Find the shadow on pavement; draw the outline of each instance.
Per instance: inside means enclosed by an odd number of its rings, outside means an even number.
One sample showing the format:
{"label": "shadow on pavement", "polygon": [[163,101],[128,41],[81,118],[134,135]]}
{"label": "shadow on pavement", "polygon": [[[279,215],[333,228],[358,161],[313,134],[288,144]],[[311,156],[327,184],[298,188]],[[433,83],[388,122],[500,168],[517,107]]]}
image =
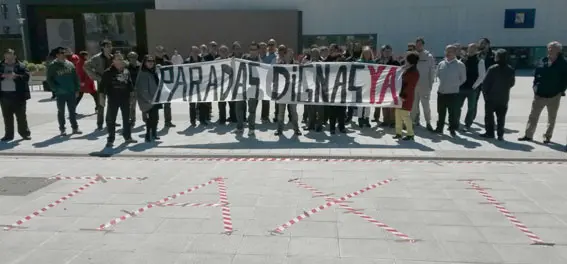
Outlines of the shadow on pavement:
{"label": "shadow on pavement", "polygon": [[[505,134],[519,133],[519,131],[517,130],[505,128],[504,131]],[[485,128],[484,124],[483,124],[476,122],[472,122],[481,128],[483,132],[485,129]]]}
{"label": "shadow on pavement", "polygon": [[49,97],[50,98],[46,98],[38,100],[39,104],[40,103],[55,102],[55,100],[53,100]]}
{"label": "shadow on pavement", "polygon": [[31,145],[37,148],[44,148],[53,145],[61,143],[70,139],[72,138],[68,135],[66,136],[56,135],[46,140],[39,142],[34,143]]}
{"label": "shadow on pavement", "polygon": [[548,144],[545,144],[541,142],[535,141],[531,141],[534,143],[541,146],[547,147],[554,150],[559,151],[565,151],[565,146],[557,143],[556,142],[552,142]]}
{"label": "shadow on pavement", "polygon": [[23,140],[21,139],[17,140],[16,140],[8,142],[0,142],[0,151],[12,149],[19,145]]}
{"label": "shadow on pavement", "polygon": [[499,141],[496,139],[490,139],[479,137],[481,136],[477,133],[471,132],[463,134],[463,135],[474,139],[480,141],[484,141],[489,143],[499,148],[507,150],[513,150],[518,151],[529,152],[533,150],[534,148],[533,146],[526,144],[519,143],[512,141]]}
{"label": "shadow on pavement", "polygon": [[185,129],[185,130],[177,132],[177,134],[181,135],[190,136],[201,133],[201,132],[205,131],[208,127],[208,126],[203,125],[200,125],[196,126],[190,126]]}
{"label": "shadow on pavement", "polygon": [[102,136],[106,134],[106,130],[99,130],[97,129],[90,133],[82,135],[82,136],[74,138],[72,139],[81,139],[79,140],[85,139],[91,141],[97,140]]}

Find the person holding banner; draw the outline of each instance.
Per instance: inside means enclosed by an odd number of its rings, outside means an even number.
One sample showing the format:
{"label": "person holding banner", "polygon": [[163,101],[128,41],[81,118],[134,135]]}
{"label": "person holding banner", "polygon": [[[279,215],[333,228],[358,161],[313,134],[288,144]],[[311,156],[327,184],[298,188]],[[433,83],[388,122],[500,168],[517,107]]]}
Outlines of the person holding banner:
{"label": "person holding banner", "polygon": [[[262,48],[261,42],[260,45],[260,51],[262,62],[268,64],[272,65],[277,63],[278,57],[277,59],[276,46],[276,42],[274,39],[270,39],[267,44],[267,53],[266,51],[266,47]],[[267,100],[262,100],[261,113],[261,119],[263,123],[270,123],[269,117],[269,113],[271,101]],[[275,113],[274,122],[276,122],[277,117]]]}
{"label": "person holding banner", "polygon": [[[395,122],[394,108],[375,108],[374,117],[375,120],[378,124],[380,117],[380,113],[382,113],[383,122],[378,125],[384,127],[393,127]],[[400,62],[394,59],[392,53],[393,53],[391,45],[383,45],[381,48],[381,55],[378,61],[379,64],[389,65],[400,66]]]}
{"label": "person holding banner", "polygon": [[[290,116],[290,121],[292,124],[294,131],[295,136],[303,135],[302,134],[299,128],[298,119],[297,108],[297,104],[290,104],[280,103],[282,104],[277,103],[276,107],[278,111],[277,119],[278,123],[277,130],[275,133],[276,136],[282,136],[283,134],[284,125],[286,108],[287,108]],[[278,48],[278,60],[279,58],[278,64],[293,64],[293,57],[289,56],[287,47],[284,45],[280,45]]]}
{"label": "person holding banner", "polygon": [[131,93],[134,91],[131,79],[130,73],[126,67],[126,63],[121,53],[116,53],[113,57],[112,65],[109,69],[105,70],[102,76],[99,91],[107,96],[108,103],[106,119],[108,131],[108,135],[106,147],[112,147],[115,139],[116,127],[115,125],[118,112],[119,109],[122,116],[123,128],[122,133],[126,144],[138,142],[132,139],[131,135],[130,116],[130,107]]}
{"label": "person holding banner", "polygon": [[[314,130],[321,133],[324,120],[324,105],[304,105],[308,112],[307,124],[307,130]],[[311,62],[320,62],[321,60],[320,52],[318,48],[312,48],[310,56]]]}
{"label": "person holding banner", "polygon": [[[226,108],[227,102],[218,102],[219,118],[218,123],[223,125],[226,124],[227,120]],[[229,50],[227,46],[223,45],[221,45],[219,49],[219,57],[215,59],[217,60],[229,59]],[[240,43],[236,42],[234,43],[233,44],[233,54],[237,54],[234,56],[238,56],[238,52],[240,52],[241,54],[240,48],[235,49],[236,44],[239,48],[240,47]],[[230,111],[234,111],[235,113],[235,109],[234,102],[229,102]]]}
{"label": "person holding banner", "polygon": [[[258,100],[254,98],[251,98],[247,100],[239,101],[235,102],[237,123],[236,133],[239,134],[243,133],[244,123],[246,120],[246,110],[247,108],[249,113],[248,120],[248,130],[249,128],[248,137],[255,137],[256,112],[258,103]],[[260,62],[260,56],[259,52],[260,48],[256,42],[252,42],[249,46],[249,53],[243,56],[242,59],[250,61]],[[248,105],[246,109],[246,107],[247,103]]]}
{"label": "person holding banner", "polygon": [[[156,65],[162,65],[164,66],[169,65],[173,65],[165,51],[164,47],[160,45],[156,47],[156,51],[155,56]],[[164,111],[165,127],[176,127],[172,122],[172,120],[171,103],[164,103],[163,108]]]}
{"label": "person holding banner", "polygon": [[153,140],[159,140],[157,133],[157,128],[159,116],[159,109],[161,108],[161,104],[153,104],[152,102],[155,94],[158,90],[158,85],[159,81],[155,66],[155,59],[150,55],[145,55],[135,83],[135,92],[139,107],[146,119],[146,128],[145,141],[150,142]]}
{"label": "person holding banner", "polygon": [[[370,107],[355,107],[357,108],[353,108],[357,111],[358,120],[358,124],[360,128],[369,127],[371,127],[369,118],[371,109]],[[367,46],[366,48],[365,46],[357,62],[375,64],[374,55],[371,48]],[[355,53],[356,55],[356,51],[355,49]]]}
{"label": "person holding banner", "polygon": [[[335,135],[336,131],[336,124],[338,121],[338,128],[341,133],[346,133],[345,122],[346,106],[327,106],[325,112],[328,112],[329,114],[330,133]],[[340,49],[337,44],[330,44],[330,53],[325,62],[331,62],[344,61],[344,58],[341,53]]]}
{"label": "person holding banner", "polygon": [[[198,113],[198,117],[200,124],[207,126],[207,106],[203,103],[189,103],[189,115],[191,126],[196,127],[197,111]],[[197,46],[193,46],[192,49],[191,54],[189,58],[185,60],[185,64],[198,63],[203,62],[203,57],[199,54],[200,50]]]}
{"label": "person holding banner", "polygon": [[[395,128],[396,132],[395,139],[410,140],[414,140],[413,123],[411,119],[410,114],[413,106],[413,102],[415,94],[415,88],[419,79],[419,72],[417,69],[417,64],[419,60],[419,54],[415,52],[408,52],[405,59],[406,64],[404,66],[405,69],[402,75],[402,88],[400,91],[399,96],[402,100],[402,108],[395,108]],[[405,125],[407,133],[405,137],[402,136],[402,130]]]}

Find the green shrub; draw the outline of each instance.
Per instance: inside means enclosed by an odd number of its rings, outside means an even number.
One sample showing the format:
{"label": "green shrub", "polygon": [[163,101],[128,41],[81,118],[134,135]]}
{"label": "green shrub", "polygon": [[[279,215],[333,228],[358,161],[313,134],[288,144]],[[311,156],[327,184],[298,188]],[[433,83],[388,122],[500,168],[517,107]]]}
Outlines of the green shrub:
{"label": "green shrub", "polygon": [[26,65],[29,72],[34,72],[38,71],[38,69],[37,65],[33,64],[34,63],[30,63]]}
{"label": "green shrub", "polygon": [[43,64],[36,64],[37,71],[44,71],[46,68],[47,67]]}

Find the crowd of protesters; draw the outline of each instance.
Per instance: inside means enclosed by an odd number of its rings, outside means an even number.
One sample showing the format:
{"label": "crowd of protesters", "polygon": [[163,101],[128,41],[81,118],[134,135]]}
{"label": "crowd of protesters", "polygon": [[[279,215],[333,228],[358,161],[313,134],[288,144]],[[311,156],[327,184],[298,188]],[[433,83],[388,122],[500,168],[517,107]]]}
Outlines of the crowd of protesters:
{"label": "crowd of protesters", "polygon": [[[171,104],[152,104],[152,99],[158,87],[157,65],[167,65],[202,62],[230,58],[238,58],[270,64],[303,64],[317,62],[359,62],[402,66],[402,86],[399,92],[402,103],[400,108],[382,108],[305,105],[301,118],[306,130],[321,132],[327,125],[331,134],[347,132],[346,127],[356,115],[359,128],[371,127],[370,116],[381,127],[395,127],[394,138],[402,140],[414,140],[414,127],[423,125],[421,117],[423,112],[424,127],[432,133],[444,133],[446,123],[450,135],[454,137],[459,132],[469,132],[477,113],[477,105],[482,94],[485,105],[485,132],[479,136],[504,140],[504,129],[511,89],[515,83],[515,71],[507,62],[508,54],[504,49],[492,50],[489,39],[483,38],[462,48],[457,43],[446,46],[443,60],[437,64],[434,57],[425,47],[425,39],[420,37],[408,45],[402,56],[394,57],[392,47],[384,44],[375,55],[373,49],[352,42],[344,49],[333,43],[328,46],[313,46],[298,55],[291,49],[271,39],[266,42],[253,42],[248,44],[246,53],[238,40],[229,47],[212,41],[207,45],[193,46],[189,56],[185,58],[175,50],[169,57],[164,47],[158,46],[153,53],[139,58],[135,51],[125,55],[113,51],[112,41],[101,41],[101,52],[92,56],[83,51],[77,55],[62,46],[50,52],[54,60],[47,66],[47,82],[57,103],[59,128],[62,137],[67,135],[65,124],[65,110],[67,109],[73,134],[81,134],[77,121],[76,107],[86,93],[94,99],[98,130],[103,130],[105,123],[108,132],[107,147],[112,147],[115,140],[118,110],[122,117],[122,135],[127,143],[136,143],[131,134],[131,129],[135,126],[137,107],[141,110],[146,129],[145,141],[150,142],[159,139],[157,132],[159,113],[163,108],[166,127],[174,127],[171,111]],[[518,140],[532,141],[542,109],[547,107],[548,117],[548,126],[543,138],[544,144],[551,141],[560,101],[567,87],[567,63],[561,52],[563,46],[558,42],[552,42],[547,45],[548,54],[536,68],[533,82],[534,96],[525,134]],[[14,139],[14,115],[17,121],[18,132],[25,141],[31,139],[25,112],[26,102],[30,97],[28,82],[29,74],[24,65],[16,58],[13,50],[7,50],[4,54],[4,60],[0,65],[0,99],[5,125],[5,135],[1,141],[9,141]],[[286,113],[296,136],[301,136],[297,104],[275,104],[273,117],[270,118],[271,101],[248,99],[247,101],[223,102],[215,103],[219,111],[217,125],[236,123],[235,134],[243,134],[246,123],[249,137],[255,136],[257,109],[260,105],[260,120],[263,124],[274,122],[278,124],[274,135],[281,136],[285,126]],[[190,126],[207,126],[211,121],[213,103],[189,103],[189,114]],[[432,122],[431,105],[433,83],[438,81],[437,98],[437,109],[438,119],[434,127]],[[460,123],[463,112],[464,125]],[[463,111],[465,100],[468,107]]]}

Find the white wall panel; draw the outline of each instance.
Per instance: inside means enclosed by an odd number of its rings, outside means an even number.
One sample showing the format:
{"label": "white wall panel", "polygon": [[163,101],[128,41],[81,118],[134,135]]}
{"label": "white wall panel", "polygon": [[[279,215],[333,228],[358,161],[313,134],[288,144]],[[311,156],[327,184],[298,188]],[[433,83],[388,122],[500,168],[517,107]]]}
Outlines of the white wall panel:
{"label": "white wall panel", "polygon": [[[495,46],[543,46],[551,40],[558,40],[567,44],[567,0],[456,0],[400,0],[392,1],[370,0],[210,0],[156,0],[156,9],[298,9],[303,11],[303,33],[307,35],[316,34],[355,34],[378,33],[380,44],[390,43],[397,49],[402,49],[417,36],[425,36],[428,48],[438,56],[446,44],[454,42],[465,44],[477,40],[481,37],[489,37]],[[520,9],[523,8],[536,8],[535,29],[504,29],[504,9]]]}

